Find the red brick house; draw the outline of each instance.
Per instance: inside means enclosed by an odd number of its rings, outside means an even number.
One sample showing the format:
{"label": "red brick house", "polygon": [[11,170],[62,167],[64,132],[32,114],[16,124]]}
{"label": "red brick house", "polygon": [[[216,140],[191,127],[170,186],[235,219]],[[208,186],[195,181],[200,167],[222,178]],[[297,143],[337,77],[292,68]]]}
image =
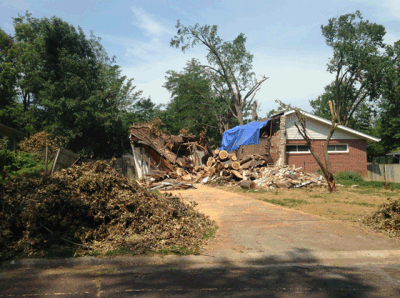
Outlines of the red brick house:
{"label": "red brick house", "polygon": [[[319,167],[311,153],[305,146],[305,142],[294,124],[296,120],[295,111],[290,111],[282,112],[271,117],[264,127],[260,131],[259,145],[252,145],[242,146],[235,151],[239,158],[245,155],[256,154],[263,155],[271,163],[278,165],[293,165],[296,167],[302,167],[307,172],[313,172],[318,171]],[[362,176],[367,176],[367,157],[366,148],[368,143],[381,141],[379,139],[341,125],[336,128],[329,144],[328,149],[331,164],[333,172],[343,171],[348,171],[359,172]],[[307,132],[313,141],[313,148],[320,157],[324,162],[323,151],[324,143],[329,133],[331,122],[323,118],[302,111],[306,118],[306,126]]]}

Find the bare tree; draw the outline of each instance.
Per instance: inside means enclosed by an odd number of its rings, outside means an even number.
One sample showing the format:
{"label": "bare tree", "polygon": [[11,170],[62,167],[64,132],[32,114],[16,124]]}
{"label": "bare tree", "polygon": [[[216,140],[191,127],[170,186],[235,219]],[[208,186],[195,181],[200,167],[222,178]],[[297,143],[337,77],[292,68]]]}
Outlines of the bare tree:
{"label": "bare tree", "polygon": [[299,133],[305,141],[307,147],[310,151],[314,158],[318,164],[327,182],[329,192],[336,191],[336,187],[334,177],[331,168],[331,164],[329,159],[328,148],[329,143],[338,125],[337,120],[337,114],[336,114],[331,102],[330,100],[331,116],[331,122],[330,131],[324,144],[324,161],[323,163],[316,153],[312,145],[312,140],[307,131],[306,126],[306,117],[303,112],[299,109],[295,109],[296,120],[294,123]]}

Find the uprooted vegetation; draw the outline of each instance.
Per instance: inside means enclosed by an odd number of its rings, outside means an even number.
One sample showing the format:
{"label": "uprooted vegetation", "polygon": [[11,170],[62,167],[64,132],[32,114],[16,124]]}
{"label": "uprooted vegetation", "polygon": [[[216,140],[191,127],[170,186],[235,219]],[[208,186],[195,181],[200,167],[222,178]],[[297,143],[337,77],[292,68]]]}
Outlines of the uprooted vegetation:
{"label": "uprooted vegetation", "polygon": [[88,251],[105,252],[123,247],[127,251],[138,254],[151,251],[156,252],[164,251],[177,252],[196,252],[204,241],[204,237],[210,230],[215,229],[215,223],[203,214],[194,210],[194,203],[185,203],[181,198],[170,195],[158,195],[141,186],[138,182],[129,180],[119,174],[104,161],[91,164],[86,162],[80,166],[76,165],[56,173],[47,179],[21,176],[11,178],[6,185],[1,186],[0,223],[2,228],[0,232],[0,259],[8,258],[18,255],[33,255],[38,251],[49,249],[71,247],[79,254]]}
{"label": "uprooted vegetation", "polygon": [[379,206],[378,210],[369,216],[364,219],[364,223],[379,231],[384,233],[392,237],[400,238],[400,199],[395,200],[389,197],[386,202]]}

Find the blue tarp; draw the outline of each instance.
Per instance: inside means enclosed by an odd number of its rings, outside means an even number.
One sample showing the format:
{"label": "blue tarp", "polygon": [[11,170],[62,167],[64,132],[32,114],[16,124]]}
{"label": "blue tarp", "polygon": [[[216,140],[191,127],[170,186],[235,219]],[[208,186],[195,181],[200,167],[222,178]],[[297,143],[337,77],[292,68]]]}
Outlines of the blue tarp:
{"label": "blue tarp", "polygon": [[224,132],[221,145],[220,150],[225,150],[229,152],[233,150],[237,150],[240,146],[245,145],[259,144],[260,129],[265,126],[270,119],[265,120],[267,121],[259,122],[252,122],[241,126],[237,126]]}

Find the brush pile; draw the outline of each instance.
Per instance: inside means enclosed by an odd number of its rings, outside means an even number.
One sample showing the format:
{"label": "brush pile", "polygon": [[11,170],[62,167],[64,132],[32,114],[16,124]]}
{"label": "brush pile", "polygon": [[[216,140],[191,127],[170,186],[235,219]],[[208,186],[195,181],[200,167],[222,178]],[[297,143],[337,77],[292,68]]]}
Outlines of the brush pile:
{"label": "brush pile", "polygon": [[29,255],[39,250],[55,247],[73,247],[92,250],[105,251],[123,247],[134,253],[142,253],[146,251],[174,250],[183,249],[191,252],[201,246],[205,233],[216,225],[208,217],[194,210],[195,203],[184,203],[181,198],[170,195],[158,195],[148,190],[135,181],[130,181],[116,172],[109,164],[104,162],[86,163],[59,171],[49,178],[17,177],[10,179],[5,186],[0,186],[0,258],[11,257],[10,251]]}
{"label": "brush pile", "polygon": [[379,206],[378,210],[368,217],[364,218],[364,223],[372,227],[377,230],[381,231],[387,234],[392,237],[400,237],[400,199],[395,200],[391,198],[388,198],[386,203]]}

